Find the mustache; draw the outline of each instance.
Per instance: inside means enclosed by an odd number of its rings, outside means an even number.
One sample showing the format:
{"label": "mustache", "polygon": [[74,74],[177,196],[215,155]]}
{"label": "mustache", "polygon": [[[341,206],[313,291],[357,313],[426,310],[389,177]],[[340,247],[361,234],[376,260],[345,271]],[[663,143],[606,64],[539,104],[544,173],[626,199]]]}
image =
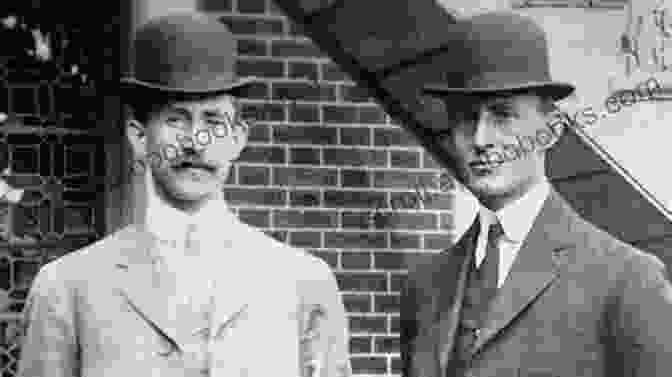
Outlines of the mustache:
{"label": "mustache", "polygon": [[170,164],[172,168],[180,169],[193,168],[197,168],[206,170],[210,172],[216,172],[218,169],[218,164],[203,160],[202,158],[186,156],[177,159]]}

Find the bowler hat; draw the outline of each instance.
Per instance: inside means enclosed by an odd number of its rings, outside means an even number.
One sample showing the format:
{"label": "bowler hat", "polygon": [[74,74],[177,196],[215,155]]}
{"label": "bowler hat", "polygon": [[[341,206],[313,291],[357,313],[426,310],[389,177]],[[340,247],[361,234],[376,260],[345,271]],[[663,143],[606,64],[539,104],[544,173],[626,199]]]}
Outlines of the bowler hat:
{"label": "bowler hat", "polygon": [[137,30],[133,41],[132,72],[121,80],[122,90],[133,89],[153,90],[174,94],[207,94],[237,90],[255,81],[253,77],[239,78],[235,71],[236,42],[226,25],[216,19],[200,13],[174,13],[150,20]]}
{"label": "bowler hat", "polygon": [[556,101],[568,97],[576,88],[568,83],[553,81],[550,76],[547,41],[545,33],[532,19],[514,13],[502,12],[488,12],[457,22],[460,45],[453,53],[454,65],[448,67],[442,82],[424,85],[423,93],[438,96],[444,96],[452,94],[483,95],[496,94],[500,92],[523,92],[532,91],[551,98]]}

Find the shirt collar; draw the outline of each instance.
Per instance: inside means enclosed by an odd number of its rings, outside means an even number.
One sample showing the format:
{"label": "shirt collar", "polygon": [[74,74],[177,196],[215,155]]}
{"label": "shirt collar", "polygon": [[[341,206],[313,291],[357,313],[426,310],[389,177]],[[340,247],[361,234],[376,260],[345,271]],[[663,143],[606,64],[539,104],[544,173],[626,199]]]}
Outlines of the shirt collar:
{"label": "shirt collar", "polygon": [[495,221],[499,221],[504,232],[505,237],[511,242],[515,242],[520,243],[526,238],[545,200],[548,196],[550,192],[550,185],[547,180],[543,181],[535,185],[519,199],[495,212],[488,209],[481,205],[479,210],[482,221],[492,224]]}
{"label": "shirt collar", "polygon": [[152,173],[148,170],[145,175],[145,183],[147,194],[147,208],[145,220],[145,224],[148,230],[157,237],[162,240],[178,244],[183,243],[189,226],[195,225],[199,231],[210,231],[216,233],[219,228],[226,227],[226,222],[232,222],[236,220],[236,216],[232,213],[223,197],[223,194],[209,200],[199,211],[194,214],[189,214],[173,207],[163,201],[158,195]]}

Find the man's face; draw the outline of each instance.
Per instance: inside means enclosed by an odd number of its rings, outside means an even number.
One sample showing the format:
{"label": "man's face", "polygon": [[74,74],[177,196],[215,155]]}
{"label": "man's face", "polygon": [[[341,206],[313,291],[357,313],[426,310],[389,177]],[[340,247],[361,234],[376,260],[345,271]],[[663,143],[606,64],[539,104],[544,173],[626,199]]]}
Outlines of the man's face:
{"label": "man's face", "polygon": [[231,161],[238,157],[246,143],[248,127],[246,123],[238,121],[234,97],[222,95],[198,100],[172,101],[150,112],[145,125],[145,145],[147,164],[151,167],[155,181],[165,194],[175,199],[188,202],[199,201],[218,193],[228,176]]}
{"label": "man's face", "polygon": [[[474,97],[462,100],[459,104],[447,103],[451,118],[452,131],[441,136],[441,145],[456,160],[456,177],[480,199],[490,200],[494,198],[516,198],[525,193],[531,185],[544,178],[544,150],[555,142],[549,140],[550,136],[557,139],[547,126],[547,117],[541,110],[539,96],[526,94],[497,97],[483,98]],[[525,153],[514,153],[521,150],[521,143],[525,149]]]}

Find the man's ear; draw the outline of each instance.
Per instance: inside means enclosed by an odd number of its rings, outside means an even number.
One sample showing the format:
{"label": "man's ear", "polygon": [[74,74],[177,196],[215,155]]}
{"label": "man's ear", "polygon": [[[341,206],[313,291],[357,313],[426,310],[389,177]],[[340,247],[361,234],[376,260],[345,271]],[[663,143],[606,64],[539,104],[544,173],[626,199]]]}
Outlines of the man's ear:
{"label": "man's ear", "polygon": [[126,134],[129,142],[132,148],[135,159],[142,159],[147,154],[146,137],[146,131],[145,127],[141,123],[134,119],[130,118],[130,119],[126,121]]}

